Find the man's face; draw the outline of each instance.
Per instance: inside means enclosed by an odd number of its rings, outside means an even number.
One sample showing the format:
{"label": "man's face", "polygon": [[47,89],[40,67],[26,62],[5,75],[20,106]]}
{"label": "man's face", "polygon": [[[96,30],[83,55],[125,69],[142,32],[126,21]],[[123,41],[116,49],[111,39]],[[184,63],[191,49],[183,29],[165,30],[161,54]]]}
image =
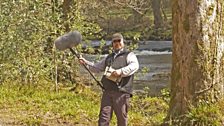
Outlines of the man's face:
{"label": "man's face", "polygon": [[114,51],[115,50],[119,50],[123,48],[122,46],[123,46],[121,43],[121,39],[116,39],[118,40],[114,40],[112,44],[113,46]]}

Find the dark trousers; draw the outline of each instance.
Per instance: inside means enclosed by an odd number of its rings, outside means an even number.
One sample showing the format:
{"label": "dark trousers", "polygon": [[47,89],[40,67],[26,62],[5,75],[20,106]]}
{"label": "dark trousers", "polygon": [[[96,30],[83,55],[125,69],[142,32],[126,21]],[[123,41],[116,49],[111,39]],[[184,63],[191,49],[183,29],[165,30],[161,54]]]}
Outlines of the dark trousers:
{"label": "dark trousers", "polygon": [[106,91],[102,93],[104,94],[103,95],[101,101],[101,105],[99,117],[98,124],[100,126],[109,126],[110,121],[112,117],[113,112],[113,110],[117,118],[117,125],[120,126],[127,126],[128,119],[127,116],[129,105],[130,94],[121,92],[111,91]]}

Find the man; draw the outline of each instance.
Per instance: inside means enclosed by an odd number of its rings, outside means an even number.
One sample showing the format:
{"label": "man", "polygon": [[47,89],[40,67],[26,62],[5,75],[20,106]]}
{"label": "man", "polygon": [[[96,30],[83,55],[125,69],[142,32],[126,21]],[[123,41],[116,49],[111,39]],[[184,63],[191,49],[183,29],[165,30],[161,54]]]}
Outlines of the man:
{"label": "man", "polygon": [[98,123],[99,125],[100,126],[109,126],[113,111],[114,111],[117,118],[117,120],[118,126],[127,126],[127,122],[128,120],[127,116],[129,104],[129,100],[132,94],[132,89],[134,74],[139,68],[139,64],[136,55],[132,52],[130,52],[124,48],[124,41],[123,37],[120,33],[117,33],[113,34],[112,39],[113,53],[109,55],[97,63],[93,63],[81,57],[80,59],[80,63],[83,64],[87,65],[91,71],[96,73],[105,71],[101,81],[105,89],[104,90],[101,101],[101,105]]}

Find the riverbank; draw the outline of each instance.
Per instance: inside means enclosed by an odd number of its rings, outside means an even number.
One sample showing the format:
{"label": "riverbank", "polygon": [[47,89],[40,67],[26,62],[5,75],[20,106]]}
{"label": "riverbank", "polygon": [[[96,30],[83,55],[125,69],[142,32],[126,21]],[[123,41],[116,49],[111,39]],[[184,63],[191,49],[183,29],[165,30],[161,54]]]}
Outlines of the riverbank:
{"label": "riverbank", "polygon": [[162,72],[162,73],[154,75],[153,75],[151,79],[145,80],[137,80],[139,79],[134,80],[134,86],[133,84],[134,92],[140,94],[138,93],[142,94],[140,93],[146,93],[145,89],[147,89],[147,94],[150,96],[155,97],[153,96],[158,96],[158,97],[162,95],[161,92],[164,89],[169,90],[170,86],[170,76],[171,78],[170,72]]}

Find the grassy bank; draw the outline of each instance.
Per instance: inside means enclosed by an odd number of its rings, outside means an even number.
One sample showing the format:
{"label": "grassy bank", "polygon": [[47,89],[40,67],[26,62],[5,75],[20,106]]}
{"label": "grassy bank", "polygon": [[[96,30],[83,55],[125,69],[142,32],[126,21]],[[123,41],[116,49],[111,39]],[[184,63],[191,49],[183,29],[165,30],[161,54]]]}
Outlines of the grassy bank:
{"label": "grassy bank", "polygon": [[[0,85],[0,124],[5,125],[68,125],[89,126],[93,126],[97,125],[98,116],[100,99],[101,93],[94,92],[89,88],[85,88],[81,90],[77,91],[70,91],[65,88],[59,90],[59,92],[55,92],[48,82],[48,84],[41,84],[34,86],[28,86],[9,83]],[[165,101],[160,98],[156,98],[146,97],[136,95],[132,98],[130,111],[129,114],[129,122],[130,126],[135,126],[156,125],[160,124],[165,116],[168,107]],[[112,126],[116,124],[115,117],[113,115]]]}

